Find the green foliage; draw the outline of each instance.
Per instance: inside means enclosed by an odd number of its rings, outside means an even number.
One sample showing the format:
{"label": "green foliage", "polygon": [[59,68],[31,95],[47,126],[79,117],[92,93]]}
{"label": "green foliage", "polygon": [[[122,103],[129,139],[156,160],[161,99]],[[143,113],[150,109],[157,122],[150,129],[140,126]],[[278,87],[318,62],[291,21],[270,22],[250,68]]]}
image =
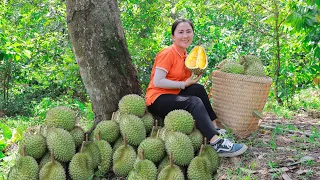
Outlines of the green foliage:
{"label": "green foliage", "polygon": [[0,109],[3,109],[7,115],[21,114],[24,115],[33,115],[31,112],[32,107],[31,105],[33,101],[38,102],[45,97],[50,97],[55,98],[62,95],[67,95],[70,97],[86,99],[85,93],[71,47],[68,37],[65,16],[65,2],[61,1],[29,1],[5,1],[8,3],[1,3],[0,22],[0,79],[2,79],[0,86]]}

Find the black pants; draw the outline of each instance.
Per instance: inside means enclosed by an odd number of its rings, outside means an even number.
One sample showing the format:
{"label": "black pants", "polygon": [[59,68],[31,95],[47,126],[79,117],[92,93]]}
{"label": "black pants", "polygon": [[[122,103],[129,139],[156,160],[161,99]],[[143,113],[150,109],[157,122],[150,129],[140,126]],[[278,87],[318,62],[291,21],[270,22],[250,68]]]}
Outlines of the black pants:
{"label": "black pants", "polygon": [[199,84],[194,84],[180,91],[179,95],[168,94],[164,94],[158,97],[148,108],[149,112],[163,118],[171,111],[177,109],[183,109],[191,113],[196,122],[196,126],[199,131],[206,137],[208,141],[215,135],[218,133],[211,120],[215,120],[217,117],[212,108],[207,94],[203,86]]}

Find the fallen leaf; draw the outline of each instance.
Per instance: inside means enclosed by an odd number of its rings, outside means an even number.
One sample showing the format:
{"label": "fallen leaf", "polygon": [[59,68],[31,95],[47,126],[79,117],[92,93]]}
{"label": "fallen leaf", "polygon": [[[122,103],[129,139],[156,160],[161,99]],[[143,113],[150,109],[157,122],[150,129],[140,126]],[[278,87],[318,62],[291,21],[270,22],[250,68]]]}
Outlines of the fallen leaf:
{"label": "fallen leaf", "polygon": [[298,170],[296,173],[299,175],[305,174],[311,170]]}
{"label": "fallen leaf", "polygon": [[268,173],[268,169],[266,168],[264,168],[258,171],[258,172],[263,175],[267,175]]}
{"label": "fallen leaf", "polygon": [[282,176],[283,179],[286,180],[292,180],[289,175],[288,176],[285,172]]}
{"label": "fallen leaf", "polygon": [[285,167],[283,167],[282,166],[281,171],[285,172],[289,171],[289,168]]}

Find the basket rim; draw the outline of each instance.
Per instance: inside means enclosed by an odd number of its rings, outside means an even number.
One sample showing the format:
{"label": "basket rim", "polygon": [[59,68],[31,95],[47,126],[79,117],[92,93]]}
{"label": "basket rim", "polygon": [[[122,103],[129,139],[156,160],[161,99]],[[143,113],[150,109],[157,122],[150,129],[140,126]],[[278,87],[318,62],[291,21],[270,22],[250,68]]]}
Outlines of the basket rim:
{"label": "basket rim", "polygon": [[255,76],[240,74],[236,74],[223,72],[219,70],[214,70],[212,73],[212,77],[222,78],[227,79],[240,81],[249,82],[263,83],[268,84],[272,84],[272,78],[268,76],[263,77]]}

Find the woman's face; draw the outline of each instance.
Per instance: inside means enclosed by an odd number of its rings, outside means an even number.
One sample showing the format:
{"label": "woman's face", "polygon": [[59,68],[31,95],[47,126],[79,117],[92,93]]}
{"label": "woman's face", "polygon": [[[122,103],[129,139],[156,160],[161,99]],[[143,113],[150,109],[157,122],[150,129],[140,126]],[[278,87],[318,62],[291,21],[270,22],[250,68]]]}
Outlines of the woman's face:
{"label": "woman's face", "polygon": [[191,26],[188,22],[181,22],[183,23],[179,23],[174,31],[174,36],[173,34],[172,38],[174,42],[180,49],[185,50],[192,42],[194,34],[193,35],[193,30]]}

